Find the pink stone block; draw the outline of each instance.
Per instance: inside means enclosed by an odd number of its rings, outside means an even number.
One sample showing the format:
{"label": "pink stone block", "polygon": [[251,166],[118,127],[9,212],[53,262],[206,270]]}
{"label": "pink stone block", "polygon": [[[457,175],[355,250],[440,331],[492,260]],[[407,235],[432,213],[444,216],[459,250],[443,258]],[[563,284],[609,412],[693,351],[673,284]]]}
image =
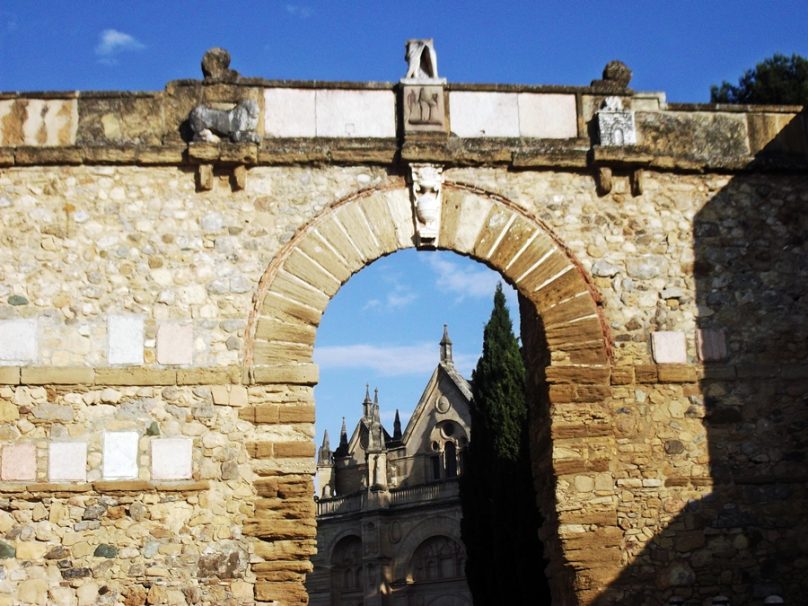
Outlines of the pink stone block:
{"label": "pink stone block", "polygon": [[727,350],[725,330],[721,329],[699,329],[697,332],[697,343],[699,359],[706,362],[715,361],[721,361],[726,359],[728,354]]}
{"label": "pink stone block", "polygon": [[193,324],[169,322],[159,324],[157,336],[157,360],[159,364],[168,364],[188,365],[193,363]]}
{"label": "pink stone block", "polygon": [[652,333],[652,351],[655,362],[659,364],[672,363],[687,363],[686,346],[686,340],[683,332],[673,331],[659,331]]}
{"label": "pink stone block", "polygon": [[73,481],[82,482],[86,481],[87,453],[87,444],[83,442],[51,442],[49,449],[49,481],[54,482],[68,482]]}
{"label": "pink stone block", "polygon": [[173,480],[190,479],[192,475],[192,439],[184,438],[163,438],[151,440],[152,480]]}
{"label": "pink stone block", "polygon": [[2,461],[0,464],[0,478],[5,481],[36,481],[36,449],[34,443],[17,443],[7,445],[2,448]]}

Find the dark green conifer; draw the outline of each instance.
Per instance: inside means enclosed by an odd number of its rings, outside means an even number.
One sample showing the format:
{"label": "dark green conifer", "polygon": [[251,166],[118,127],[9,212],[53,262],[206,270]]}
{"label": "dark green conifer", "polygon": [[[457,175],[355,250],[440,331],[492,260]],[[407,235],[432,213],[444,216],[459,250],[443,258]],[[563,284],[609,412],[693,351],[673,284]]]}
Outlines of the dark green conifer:
{"label": "dark green conifer", "polygon": [[536,508],[528,449],[528,413],[525,398],[525,367],[501,288],[498,284],[490,319],[484,329],[483,352],[472,375],[471,438],[461,484],[461,499],[463,511],[461,530],[467,553],[466,571],[475,606],[489,606],[530,604],[535,606],[549,603],[541,545],[538,539],[539,514]]}
{"label": "dark green conifer", "polygon": [[755,68],[747,70],[740,78],[737,87],[725,81],[719,86],[713,85],[711,89],[711,103],[775,104],[808,105],[808,59],[796,54],[789,57],[778,53],[757,64]]}

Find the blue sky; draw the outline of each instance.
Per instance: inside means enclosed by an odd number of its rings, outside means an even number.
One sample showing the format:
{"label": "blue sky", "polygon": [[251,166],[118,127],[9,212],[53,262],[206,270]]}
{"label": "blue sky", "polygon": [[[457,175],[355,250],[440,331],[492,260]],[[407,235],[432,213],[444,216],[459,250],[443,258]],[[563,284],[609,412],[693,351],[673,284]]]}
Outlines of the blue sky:
{"label": "blue sky", "polygon": [[[169,80],[200,77],[199,63],[205,50],[216,45],[230,50],[234,68],[244,75],[276,79],[397,81],[405,73],[404,43],[407,38],[434,37],[441,75],[451,82],[486,82],[584,85],[598,77],[607,61],[620,58],[634,71],[631,87],[644,91],[664,91],[673,102],[707,102],[710,85],[726,80],[735,83],[743,71],[776,52],[808,56],[808,2],[791,0],[709,0],[580,2],[382,1],[179,1],[3,1],[0,5],[0,91],[69,90],[161,90]],[[405,251],[378,261],[349,280],[330,304],[318,334],[316,356],[321,364],[321,384],[317,387],[318,437],[329,426],[333,440],[343,414],[355,422],[366,381],[379,388],[383,411],[391,416],[397,406],[405,414],[413,408],[436,361],[443,322],[449,324],[459,368],[468,374],[480,351],[482,328],[489,314],[496,273],[454,254]]]}

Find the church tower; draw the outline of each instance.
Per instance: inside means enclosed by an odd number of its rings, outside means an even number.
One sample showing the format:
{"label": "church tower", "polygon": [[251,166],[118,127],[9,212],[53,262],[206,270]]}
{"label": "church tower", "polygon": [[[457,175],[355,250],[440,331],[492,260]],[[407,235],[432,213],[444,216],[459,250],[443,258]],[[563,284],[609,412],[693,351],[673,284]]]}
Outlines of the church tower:
{"label": "church tower", "polygon": [[330,448],[328,432],[329,431],[325,430],[322,444],[318,451],[317,466],[316,470],[319,486],[320,496],[326,498],[334,496],[334,484],[335,480],[334,473],[334,465],[333,454]]}

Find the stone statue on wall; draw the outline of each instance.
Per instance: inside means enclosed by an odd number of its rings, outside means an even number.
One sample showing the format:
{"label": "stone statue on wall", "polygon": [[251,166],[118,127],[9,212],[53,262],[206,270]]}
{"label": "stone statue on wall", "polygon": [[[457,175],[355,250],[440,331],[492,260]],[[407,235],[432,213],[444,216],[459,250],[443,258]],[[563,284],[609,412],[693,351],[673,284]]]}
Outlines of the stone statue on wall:
{"label": "stone statue on wall", "polygon": [[408,64],[408,69],[404,79],[421,82],[439,80],[437,65],[437,59],[432,39],[411,39],[406,42],[406,53],[405,58]]}
{"label": "stone statue on wall", "polygon": [[227,110],[218,109],[202,105],[196,107],[190,112],[189,121],[194,141],[218,142],[223,138],[235,143],[248,142],[256,143],[260,142],[260,137],[256,131],[259,115],[258,104],[253,100],[240,101],[234,108]]}
{"label": "stone statue on wall", "polygon": [[637,141],[634,115],[632,111],[624,110],[621,97],[611,96],[605,98],[601,109],[597,112],[600,146],[614,146],[635,145]]}
{"label": "stone statue on wall", "polygon": [[229,52],[225,49],[217,47],[208,50],[203,57],[201,65],[202,70],[205,81],[220,82],[234,82],[238,80],[239,76],[237,71],[229,69],[231,58]]}
{"label": "stone statue on wall", "polygon": [[411,164],[410,168],[411,174],[411,196],[414,213],[416,232],[420,245],[430,246],[435,244],[439,233],[442,196],[442,167],[430,164]]}
{"label": "stone statue on wall", "polygon": [[601,79],[591,81],[592,87],[615,93],[626,91],[630,82],[632,75],[631,69],[624,63],[617,60],[612,60],[604,68]]}

